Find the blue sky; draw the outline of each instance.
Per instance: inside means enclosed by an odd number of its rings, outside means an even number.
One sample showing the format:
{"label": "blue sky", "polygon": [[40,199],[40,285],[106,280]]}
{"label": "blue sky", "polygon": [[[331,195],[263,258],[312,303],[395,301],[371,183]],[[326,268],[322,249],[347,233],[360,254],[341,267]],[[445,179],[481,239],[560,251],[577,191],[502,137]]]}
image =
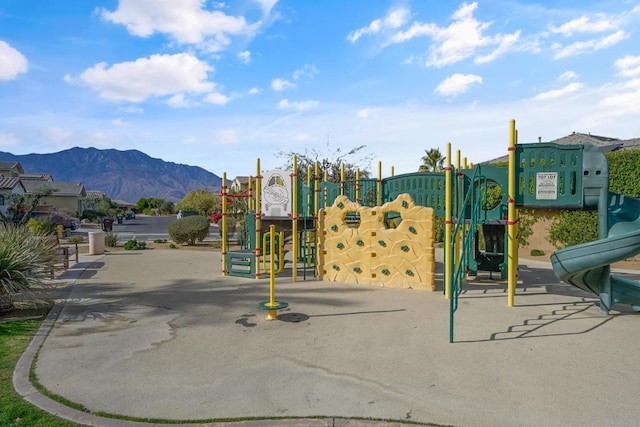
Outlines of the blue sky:
{"label": "blue sky", "polygon": [[364,145],[374,163],[360,165],[376,172],[378,159],[383,162],[383,175],[416,171],[426,150],[437,147],[444,153],[447,142],[474,164],[506,154],[509,119],[516,119],[520,142],[549,141],[577,131],[626,139],[640,136],[640,0],[618,1],[565,0],[536,2],[493,0],[475,2],[358,0],[245,0],[231,1],[189,0],[0,0],[0,150],[16,154],[57,152],[74,146],[139,150],[166,161],[199,166],[221,176],[254,175],[257,157],[266,171],[284,165],[277,152],[317,150],[324,153]]}

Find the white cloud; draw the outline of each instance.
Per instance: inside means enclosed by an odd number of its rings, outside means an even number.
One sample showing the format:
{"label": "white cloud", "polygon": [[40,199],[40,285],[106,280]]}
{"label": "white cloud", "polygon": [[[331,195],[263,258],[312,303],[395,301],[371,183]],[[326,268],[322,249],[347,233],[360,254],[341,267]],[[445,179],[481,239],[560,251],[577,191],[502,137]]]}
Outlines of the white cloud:
{"label": "white cloud", "polygon": [[557,51],[554,56],[555,59],[559,59],[567,57],[590,53],[612,46],[629,37],[629,35],[623,30],[619,30],[614,33],[601,38],[591,39],[591,40],[575,42],[564,46],[559,43],[556,43],[551,47]]}
{"label": "white cloud", "polygon": [[375,114],[377,110],[378,109],[372,108],[366,108],[358,110],[356,114],[358,118],[368,118]]}
{"label": "white cloud", "polygon": [[210,65],[187,53],[171,55],[153,55],[148,58],[140,58],[133,62],[126,62],[115,64],[110,67],[105,63],[99,63],[87,69],[79,76],[80,80],[98,92],[102,98],[113,101],[141,102],[152,96],[165,96],[183,92],[194,93],[200,93],[212,91],[215,85],[207,80],[207,76],[213,69]]}
{"label": "white cloud", "polygon": [[294,134],[293,141],[301,143],[306,143],[317,142],[317,138],[313,137],[310,135],[306,133],[299,133],[295,135]]}
{"label": "white cloud", "polygon": [[0,131],[0,147],[8,147],[16,145],[20,142],[19,141],[18,137],[14,134],[10,132],[4,132]]}
{"label": "white cloud", "polygon": [[617,70],[619,74],[625,77],[631,77],[640,76],[640,56],[635,56],[627,55],[615,61],[614,65]]}
{"label": "white cloud", "polygon": [[625,81],[619,84],[609,84],[604,86],[601,91],[606,92],[598,103],[583,119],[585,126],[604,126],[611,123],[616,128],[618,123],[626,123],[631,124],[633,128],[633,132],[632,136],[637,137],[637,118],[640,118],[640,78]]}
{"label": "white cloud", "polygon": [[248,95],[257,95],[261,93],[262,91],[262,89],[255,87],[251,87],[247,92]]}
{"label": "white cloud", "polygon": [[283,91],[287,89],[295,87],[295,84],[288,81],[280,78],[275,78],[271,83],[271,89],[277,92]]}
{"label": "white cloud", "polygon": [[278,1],[279,0],[256,0],[256,1],[261,7],[264,15],[269,15],[275,5]]}
{"label": "white cloud", "polygon": [[556,99],[563,98],[571,94],[576,92],[585,86],[581,83],[577,82],[573,82],[561,88],[552,90],[538,94],[533,99],[537,101],[542,100],[552,100]]}
{"label": "white cloud", "polygon": [[128,126],[128,123],[121,118],[116,118],[118,119],[114,119],[112,122],[113,125],[119,127],[124,127]]}
{"label": "white cloud", "polygon": [[592,19],[591,17],[584,15],[578,18],[569,21],[559,26],[549,25],[548,28],[551,33],[557,34],[561,34],[565,36],[570,36],[576,33],[598,33],[617,29],[619,25],[616,20],[603,14],[598,14]]}
{"label": "white cloud", "polygon": [[313,79],[319,72],[319,70],[313,65],[304,65],[302,68],[295,71],[294,72],[292,76],[294,80],[296,80],[304,76],[308,77],[309,79]]}
{"label": "white cloud", "polygon": [[282,99],[278,104],[278,108],[288,110],[305,111],[313,108],[319,105],[319,102],[313,100],[297,101],[292,102],[286,99]]}
{"label": "white cloud", "polygon": [[28,62],[25,56],[7,43],[0,40],[0,81],[12,80],[18,76],[18,75],[26,72],[28,68]]}
{"label": "white cloud", "polygon": [[213,92],[206,95],[204,99],[203,99],[205,102],[217,105],[225,105],[229,102],[230,102],[232,98],[221,93],[217,92]]}
{"label": "white cloud", "polygon": [[193,103],[186,99],[184,93],[178,93],[169,98],[166,102],[167,104],[168,105],[174,108],[187,108],[193,106]]}
{"label": "white cloud", "polygon": [[351,43],[355,43],[362,37],[366,35],[373,35],[382,32],[399,28],[406,23],[410,15],[410,11],[405,8],[399,8],[397,9],[391,10],[387,16],[381,19],[377,19],[371,22],[368,26],[360,28],[348,34],[347,38]]}
{"label": "white cloud", "polygon": [[238,53],[238,57],[242,63],[243,62],[245,64],[249,63],[251,60],[251,52],[247,50]]}
{"label": "white cloud", "polygon": [[68,140],[72,136],[72,132],[68,130],[57,127],[49,127],[47,128],[43,128],[39,131],[42,136],[47,140],[51,142],[56,142],[56,143]]}
{"label": "white cloud", "polygon": [[482,84],[482,77],[477,75],[456,73],[442,81],[436,88],[435,92],[444,96],[456,96],[465,92],[473,85],[478,84]]}
{"label": "white cloud", "polygon": [[579,74],[575,72],[570,70],[563,73],[558,77],[558,81],[566,81],[575,80],[579,78]]}
{"label": "white cloud", "polygon": [[122,107],[118,108],[118,110],[126,113],[133,114],[142,114],[144,111],[144,109],[138,106],[130,105],[131,106]]}
{"label": "white cloud", "polygon": [[[425,62],[426,66],[440,67],[453,64],[474,55],[481,48],[496,46],[494,50],[488,54],[479,56],[475,59],[476,64],[489,62],[510,51],[515,49],[520,37],[520,31],[510,34],[498,34],[490,36],[484,34],[492,22],[480,22],[473,15],[478,6],[477,2],[463,3],[451,17],[453,21],[448,27],[442,27],[432,23],[415,22],[405,31],[399,31],[390,38],[390,43],[403,43],[418,37],[429,36],[434,42],[429,48],[428,57]],[[517,49],[532,49],[524,46]]]}
{"label": "white cloud", "polygon": [[[98,13],[105,20],[112,23],[124,25],[131,34],[141,37],[149,37],[156,33],[162,33],[167,35],[178,43],[194,45],[211,52],[217,52],[226,49],[231,43],[231,37],[236,36],[245,38],[254,36],[264,21],[259,21],[252,24],[248,23],[243,16],[230,16],[219,10],[206,10],[206,2],[199,0],[120,0],[116,9],[112,11],[102,8],[98,9]],[[268,14],[275,3],[275,0],[262,0],[259,4],[264,14]]]}
{"label": "white cloud", "polygon": [[222,129],[217,132],[216,138],[216,142],[226,145],[230,145],[237,144],[240,140],[238,132],[236,129]]}

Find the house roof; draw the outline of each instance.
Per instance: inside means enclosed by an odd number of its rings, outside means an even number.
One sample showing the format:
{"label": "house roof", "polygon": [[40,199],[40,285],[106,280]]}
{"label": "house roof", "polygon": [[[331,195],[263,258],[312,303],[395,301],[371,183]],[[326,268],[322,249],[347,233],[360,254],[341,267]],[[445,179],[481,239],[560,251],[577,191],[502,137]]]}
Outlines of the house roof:
{"label": "house roof", "polygon": [[234,181],[238,181],[238,183],[243,184],[248,184],[249,180],[249,177],[247,176],[236,176],[234,179]]}
{"label": "house roof", "polygon": [[21,164],[19,162],[9,161],[0,161],[0,170],[14,170],[19,173],[24,173],[24,169],[23,171]]}
{"label": "house roof", "polygon": [[8,177],[0,176],[0,190],[11,190],[15,188],[17,186],[22,186],[22,187],[24,191],[24,187],[18,177]]}
{"label": "house roof", "polygon": [[89,199],[104,199],[106,198],[106,194],[103,192],[95,190],[87,190],[86,193],[86,197]]}
{"label": "house roof", "polygon": [[45,188],[50,188],[54,189],[54,193],[59,196],[71,196],[86,197],[86,191],[84,187],[81,183],[59,182],[55,182],[32,180],[29,179],[21,181],[27,192],[32,192],[38,189]]}
{"label": "house roof", "polygon": [[23,180],[36,180],[43,181],[52,182],[54,181],[52,175],[47,173],[32,173],[28,174],[20,174],[18,177]]}
{"label": "house roof", "polygon": [[[606,151],[630,150],[635,149],[640,149],[640,138],[637,138],[625,140],[610,137],[574,132],[572,134],[550,141],[549,142],[561,145],[575,145],[589,143]],[[486,164],[500,163],[508,161],[508,155],[507,155],[481,163]]]}

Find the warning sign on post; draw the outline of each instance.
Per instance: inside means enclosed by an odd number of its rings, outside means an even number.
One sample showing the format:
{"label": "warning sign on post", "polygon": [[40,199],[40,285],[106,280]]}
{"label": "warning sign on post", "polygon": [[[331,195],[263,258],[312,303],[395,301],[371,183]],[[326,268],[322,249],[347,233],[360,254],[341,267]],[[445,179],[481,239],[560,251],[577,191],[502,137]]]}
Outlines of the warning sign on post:
{"label": "warning sign on post", "polygon": [[541,200],[556,200],[557,198],[558,179],[557,172],[541,172],[536,174],[536,199]]}

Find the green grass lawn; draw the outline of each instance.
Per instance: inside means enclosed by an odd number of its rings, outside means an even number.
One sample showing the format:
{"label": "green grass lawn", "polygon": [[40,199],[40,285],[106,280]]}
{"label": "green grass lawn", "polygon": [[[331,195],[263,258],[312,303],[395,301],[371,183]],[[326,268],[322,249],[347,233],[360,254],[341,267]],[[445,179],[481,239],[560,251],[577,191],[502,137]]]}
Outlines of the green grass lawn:
{"label": "green grass lawn", "polygon": [[12,377],[15,365],[43,320],[37,320],[26,320],[4,323],[0,323],[0,426],[59,427],[71,427],[77,425],[58,418],[30,404],[24,400],[14,391],[12,383]]}

